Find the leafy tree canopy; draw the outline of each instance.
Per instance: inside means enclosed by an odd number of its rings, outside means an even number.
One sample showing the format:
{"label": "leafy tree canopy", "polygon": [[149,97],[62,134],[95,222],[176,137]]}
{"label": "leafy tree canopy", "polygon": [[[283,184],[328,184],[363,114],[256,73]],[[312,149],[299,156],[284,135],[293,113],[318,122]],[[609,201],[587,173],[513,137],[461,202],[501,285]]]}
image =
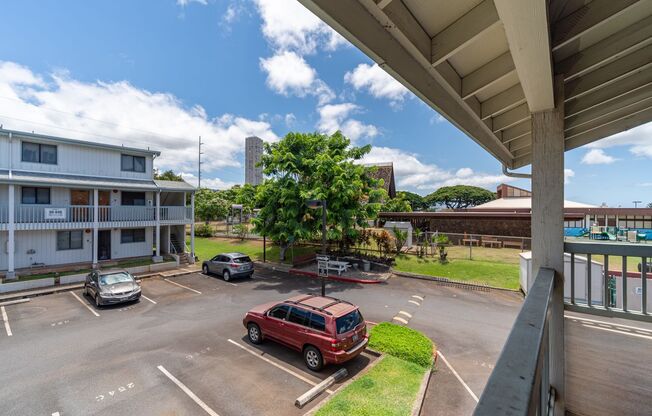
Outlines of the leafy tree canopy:
{"label": "leafy tree canopy", "polygon": [[413,210],[409,200],[404,197],[403,195],[397,194],[396,198],[390,199],[385,202],[381,207],[381,212],[412,212]]}
{"label": "leafy tree canopy", "polygon": [[401,197],[409,201],[412,211],[421,211],[429,209],[429,205],[421,195],[412,192],[406,191],[397,191],[397,197]]}
{"label": "leafy tree canopy", "polygon": [[366,227],[366,221],[376,216],[380,208],[380,201],[386,196],[386,192],[378,187],[379,182],[370,176],[370,168],[356,162],[371,150],[371,146],[352,147],[348,139],[338,132],[330,136],[314,133],[290,133],[277,143],[265,143],[265,152],[261,158],[264,173],[269,179],[257,188],[257,199],[261,210],[255,220],[255,232],[269,236],[282,247],[281,259],[284,255],[284,249],[296,241],[318,236],[321,228],[321,208],[313,209],[307,206],[307,200],[327,200],[327,227],[329,240],[345,241],[355,236],[354,226]]}
{"label": "leafy tree canopy", "polygon": [[221,196],[219,192],[204,188],[200,188],[195,195],[195,211],[196,217],[204,221],[208,221],[221,219],[227,216],[230,208],[230,203]]}
{"label": "leafy tree canopy", "polygon": [[174,173],[174,171],[170,170],[164,171],[162,174],[157,168],[154,173],[154,179],[158,180],[179,181],[179,182],[184,180],[183,179],[181,175]]}
{"label": "leafy tree canopy", "polygon": [[483,188],[465,185],[456,185],[454,186],[448,186],[440,188],[434,192],[425,197],[425,201],[431,205],[443,205],[451,209],[462,209],[488,202],[495,199],[495,194]]}

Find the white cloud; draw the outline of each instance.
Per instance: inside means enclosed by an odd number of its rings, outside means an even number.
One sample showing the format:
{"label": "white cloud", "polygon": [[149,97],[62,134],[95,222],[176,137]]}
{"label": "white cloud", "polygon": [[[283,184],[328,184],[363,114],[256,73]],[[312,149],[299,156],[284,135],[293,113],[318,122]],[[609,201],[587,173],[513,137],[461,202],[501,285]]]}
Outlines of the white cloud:
{"label": "white cloud", "polygon": [[435,124],[439,124],[444,122],[447,121],[442,115],[435,112],[435,114],[430,118],[429,122],[431,125]]}
{"label": "white cloud", "polygon": [[269,58],[260,58],[260,67],[267,73],[267,78],[266,82],[269,88],[275,92],[286,96],[293,95],[300,97],[304,97],[307,95],[313,95],[317,97],[320,105],[330,101],[335,97],[334,93],[323,81],[318,78],[315,70],[300,56],[294,52],[288,51],[283,51]]}
{"label": "white cloud", "polygon": [[575,172],[571,169],[564,169],[564,184],[566,184],[570,183],[570,179],[574,177],[575,176]]}
{"label": "white cloud", "polygon": [[113,82],[83,82],[61,74],[38,75],[25,66],[0,61],[0,122],[7,129],[22,130],[92,141],[162,150],[162,156],[156,159],[156,167],[163,170],[172,169],[178,172],[191,172],[196,170],[198,135],[203,138],[205,156],[203,168],[209,177],[215,170],[226,167],[240,167],[238,156],[243,152],[245,136],[256,135],[268,141],[277,139],[269,123],[226,114],[215,118],[209,118],[202,106],[187,106],[171,93],[152,92],[138,88],[125,81]]}
{"label": "white cloud", "polygon": [[177,0],[176,3],[179,6],[184,7],[192,3],[197,3],[202,5],[206,5],[208,4],[207,0]]}
{"label": "white cloud", "polygon": [[320,118],[317,124],[317,129],[327,134],[331,134],[339,130],[353,142],[357,142],[361,138],[373,138],[379,134],[378,128],[373,125],[364,123],[349,117],[353,114],[361,111],[361,107],[352,103],[343,103],[339,104],[328,104],[318,108]]}
{"label": "white cloud", "polygon": [[634,156],[652,158],[652,122],[651,122],[617,134],[601,140],[599,140],[588,145],[591,148],[601,148],[599,149],[609,148],[617,146],[629,146],[629,150]]}
{"label": "white cloud", "polygon": [[331,51],[342,45],[349,44],[346,40],[296,0],[254,0],[263,21],[262,28],[263,34],[273,47],[278,50],[293,50],[303,54],[315,53],[318,48]]}
{"label": "white cloud", "polygon": [[388,99],[392,105],[400,105],[409,91],[401,84],[376,64],[371,65],[365,64],[359,64],[354,70],[346,73],[344,77],[345,82],[349,83],[357,90],[367,90],[373,97],[383,99]]}
{"label": "white cloud", "polygon": [[434,164],[429,164],[421,162],[416,155],[399,149],[386,147],[373,147],[370,153],[363,158],[363,163],[374,163],[393,162],[398,187],[402,189],[410,188],[425,192],[431,192],[440,187],[462,184],[484,187],[493,190],[499,183],[514,181],[514,179],[500,174],[496,175],[474,172],[471,168],[465,167],[454,171],[443,169]]}
{"label": "white cloud", "polygon": [[[201,184],[202,188],[217,189],[227,189],[237,184],[238,183],[225,181],[219,178],[204,178],[202,174],[202,180]],[[187,172],[183,172],[180,174],[184,180],[194,186],[198,186],[198,178],[195,174]]]}
{"label": "white cloud", "polygon": [[586,164],[592,165],[601,164],[611,164],[618,160],[618,159],[606,154],[604,150],[596,148],[597,149],[592,149],[587,152],[582,159],[581,163]]}

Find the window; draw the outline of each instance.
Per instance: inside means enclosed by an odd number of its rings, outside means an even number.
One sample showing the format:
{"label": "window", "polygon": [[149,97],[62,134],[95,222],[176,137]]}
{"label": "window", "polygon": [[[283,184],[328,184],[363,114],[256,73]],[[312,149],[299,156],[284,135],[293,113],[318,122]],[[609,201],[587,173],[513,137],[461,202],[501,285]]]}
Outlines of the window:
{"label": "window", "polygon": [[304,326],[307,326],[309,322],[310,312],[301,308],[292,307],[287,321]]}
{"label": "window", "polygon": [[342,334],[348,332],[352,330],[359,324],[363,322],[363,318],[358,309],[354,311],[349,313],[339,318],[337,318],[336,322],[337,330],[337,334]]}
{"label": "window", "polygon": [[24,187],[22,188],[21,203],[24,204],[50,204],[50,188]]}
{"label": "window", "polygon": [[50,164],[57,164],[57,147],[53,145],[26,142],[22,142],[22,162],[28,162]]}
{"label": "window", "polygon": [[126,155],[122,154],[121,157],[121,171],[138,172],[145,172],[145,157],[139,156]]}
{"label": "window", "polygon": [[313,313],[312,313],[310,317],[310,319],[309,324],[310,328],[320,331],[325,331],[325,319],[323,316]]}
{"label": "window", "polygon": [[232,259],[233,263],[242,264],[246,263],[250,263],[251,261],[250,257],[246,256],[242,257],[236,257]]}
{"label": "window", "polygon": [[76,230],[74,231],[63,231],[57,232],[57,250],[62,250],[83,249],[83,230]]}
{"label": "window", "polygon": [[289,306],[285,305],[279,305],[273,308],[272,308],[268,314],[269,317],[285,320],[287,313],[289,309]]}
{"label": "window", "polygon": [[121,230],[121,244],[130,243],[146,242],[145,235],[145,228],[139,229],[125,229]]}
{"label": "window", "polygon": [[145,206],[145,192],[122,192],[122,205],[131,206]]}

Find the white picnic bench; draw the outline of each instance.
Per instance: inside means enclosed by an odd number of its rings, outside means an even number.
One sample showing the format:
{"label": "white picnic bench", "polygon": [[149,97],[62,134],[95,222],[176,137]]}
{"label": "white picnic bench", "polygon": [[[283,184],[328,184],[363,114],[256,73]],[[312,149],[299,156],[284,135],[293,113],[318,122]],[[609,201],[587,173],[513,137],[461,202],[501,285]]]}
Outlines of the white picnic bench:
{"label": "white picnic bench", "polygon": [[[335,261],[329,260],[327,263],[326,268],[326,272],[329,270],[334,270],[337,272],[338,276],[340,276],[342,272],[346,272],[351,266],[350,263],[341,261]],[[318,265],[319,269],[319,271],[323,270],[324,266],[320,261],[320,265]]]}

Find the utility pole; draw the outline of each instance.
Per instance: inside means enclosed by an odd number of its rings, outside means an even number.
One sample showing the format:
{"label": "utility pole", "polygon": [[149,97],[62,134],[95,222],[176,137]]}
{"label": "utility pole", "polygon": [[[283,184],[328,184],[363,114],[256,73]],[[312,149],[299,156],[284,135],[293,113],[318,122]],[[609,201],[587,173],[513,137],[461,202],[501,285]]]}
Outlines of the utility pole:
{"label": "utility pole", "polygon": [[638,206],[638,204],[642,203],[642,201],[640,201],[636,200],[638,201],[633,201],[633,202],[635,206],[636,209]]}
{"label": "utility pole", "polygon": [[202,166],[201,155],[203,154],[202,149],[203,141],[202,143],[201,136],[199,136],[198,145],[199,143],[198,160],[198,188],[201,188],[201,164]]}

